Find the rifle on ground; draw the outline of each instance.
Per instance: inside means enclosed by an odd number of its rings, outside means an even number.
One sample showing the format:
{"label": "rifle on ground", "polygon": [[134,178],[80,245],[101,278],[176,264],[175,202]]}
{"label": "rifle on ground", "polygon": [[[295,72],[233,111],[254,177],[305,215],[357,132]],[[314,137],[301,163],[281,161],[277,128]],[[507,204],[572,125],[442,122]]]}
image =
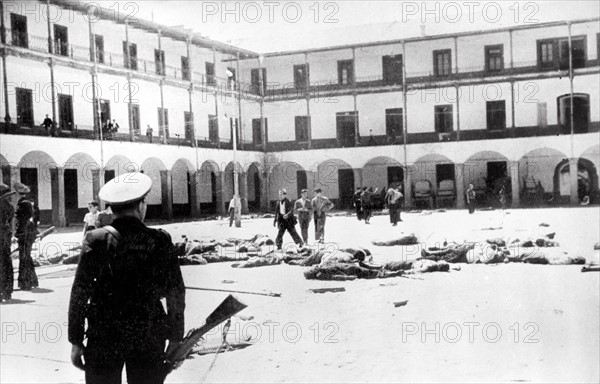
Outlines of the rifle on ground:
{"label": "rifle on ground", "polygon": [[[41,240],[55,231],[55,226],[53,226],[40,233],[36,236],[36,241]],[[18,247],[10,253],[11,255],[18,252],[21,249]]]}
{"label": "rifle on ground", "polygon": [[192,354],[193,349],[197,343],[201,340],[202,336],[221,323],[247,307],[246,305],[239,301],[233,295],[228,295],[226,299],[205,319],[205,324],[198,328],[190,330],[179,346],[173,352],[166,356],[165,363],[165,376],[178,367],[186,358]]}
{"label": "rifle on ground", "polygon": [[600,266],[584,266],[581,271],[584,272],[599,272],[600,270]]}
{"label": "rifle on ground", "polygon": [[257,295],[267,296],[274,297],[281,297],[281,293],[275,292],[255,292],[249,291],[233,290],[221,289],[213,288],[191,287],[186,287],[186,289],[194,290],[209,291],[223,292],[234,293],[246,294]]}

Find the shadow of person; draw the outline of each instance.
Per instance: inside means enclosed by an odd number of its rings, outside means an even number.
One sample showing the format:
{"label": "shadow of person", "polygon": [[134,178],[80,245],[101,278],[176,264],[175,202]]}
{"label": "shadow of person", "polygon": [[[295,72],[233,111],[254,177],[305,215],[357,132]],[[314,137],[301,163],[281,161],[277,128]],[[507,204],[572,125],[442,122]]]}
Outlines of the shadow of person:
{"label": "shadow of person", "polygon": [[36,287],[38,288],[31,288],[33,289],[29,292],[36,293],[50,293],[55,292],[51,289],[46,288],[42,288]]}

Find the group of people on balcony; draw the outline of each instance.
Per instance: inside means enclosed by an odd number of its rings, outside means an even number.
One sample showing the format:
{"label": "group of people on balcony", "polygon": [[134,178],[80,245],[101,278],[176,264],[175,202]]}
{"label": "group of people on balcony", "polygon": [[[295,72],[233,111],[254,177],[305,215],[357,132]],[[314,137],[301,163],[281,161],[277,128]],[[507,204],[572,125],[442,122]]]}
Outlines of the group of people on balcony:
{"label": "group of people on balcony", "polygon": [[116,119],[113,119],[112,122],[108,119],[102,123],[102,131],[103,139],[105,140],[109,140],[113,139],[116,133],[118,133],[119,125],[116,121]]}

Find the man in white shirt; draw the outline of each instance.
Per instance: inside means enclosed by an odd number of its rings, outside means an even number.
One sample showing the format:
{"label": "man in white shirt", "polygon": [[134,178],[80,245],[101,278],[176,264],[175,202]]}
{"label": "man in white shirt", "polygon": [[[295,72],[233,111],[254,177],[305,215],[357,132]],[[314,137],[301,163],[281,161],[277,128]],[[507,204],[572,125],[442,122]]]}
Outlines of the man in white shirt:
{"label": "man in white shirt", "polygon": [[230,214],[229,221],[229,226],[231,227],[233,223],[235,215],[235,198],[232,198],[230,201],[228,208],[229,216]]}
{"label": "man in white shirt", "polygon": [[98,215],[98,207],[99,205],[97,201],[92,201],[88,204],[88,208],[89,212],[85,216],[83,221],[84,225],[83,233],[84,237],[87,232],[96,228],[96,223]]}

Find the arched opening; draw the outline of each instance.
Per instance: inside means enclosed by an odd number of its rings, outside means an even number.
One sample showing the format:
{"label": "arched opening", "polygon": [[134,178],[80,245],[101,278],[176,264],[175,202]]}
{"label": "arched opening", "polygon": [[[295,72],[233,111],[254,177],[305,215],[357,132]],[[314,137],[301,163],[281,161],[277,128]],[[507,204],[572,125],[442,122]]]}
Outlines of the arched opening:
{"label": "arched opening", "polygon": [[501,204],[499,198],[499,193],[503,186],[508,207],[512,202],[512,181],[508,169],[508,159],[503,155],[494,151],[482,151],[473,155],[465,162],[464,167],[463,174],[465,181],[465,186],[473,184],[476,194],[476,204],[480,206],[490,206],[499,207]]}
{"label": "arched opening", "polygon": [[257,163],[252,163],[249,167],[247,173],[247,190],[248,208],[250,212],[256,212],[260,211],[261,195],[261,190],[262,186],[261,179],[261,174],[259,166]]}
{"label": "arched opening", "polygon": [[221,192],[220,179],[219,174],[218,176],[219,169],[218,165],[212,161],[205,161],[200,168],[200,182],[202,186],[200,190],[199,203],[200,201],[200,211],[202,215],[212,215],[218,213],[218,206],[219,196]]}
{"label": "arched opening", "polygon": [[[577,195],[580,203],[587,201],[596,203],[598,191],[598,176],[597,169],[591,161],[583,158],[579,158],[577,166]],[[565,159],[556,166],[554,177],[554,194],[559,204],[568,204],[570,199],[570,186],[571,180],[569,160]]]}
{"label": "arched opening", "polygon": [[[585,133],[589,132],[590,110],[589,94],[576,93],[572,95],[573,118],[573,133]],[[571,94],[566,94],[558,97],[557,100],[557,105],[558,121],[563,134],[571,134]]]}
{"label": "arched opening", "polygon": [[187,159],[178,159],[172,167],[171,174],[172,180],[173,216],[178,218],[191,217],[192,213],[192,190],[194,179],[194,170],[192,165]]}
{"label": "arched opening", "polygon": [[165,177],[166,173],[166,167],[162,161],[157,158],[148,158],[141,164],[140,171],[142,172],[152,179],[152,187],[146,198],[147,208],[146,219],[149,220],[165,219],[167,213],[163,206],[167,198],[166,194],[171,192],[166,189]]}
{"label": "arched opening", "polygon": [[355,190],[355,179],[354,169],[345,161],[338,159],[330,159],[319,164],[317,169],[317,173],[315,177],[315,186],[322,189],[324,195],[330,198],[337,208],[342,209],[349,209],[353,207],[353,202]]}
{"label": "arched opening", "polygon": [[94,199],[94,171],[99,170],[99,166],[90,155],[83,153],[76,153],[69,158],[65,163],[64,168],[64,203],[66,222],[79,224],[83,222],[83,218],[88,211],[87,204]]}

